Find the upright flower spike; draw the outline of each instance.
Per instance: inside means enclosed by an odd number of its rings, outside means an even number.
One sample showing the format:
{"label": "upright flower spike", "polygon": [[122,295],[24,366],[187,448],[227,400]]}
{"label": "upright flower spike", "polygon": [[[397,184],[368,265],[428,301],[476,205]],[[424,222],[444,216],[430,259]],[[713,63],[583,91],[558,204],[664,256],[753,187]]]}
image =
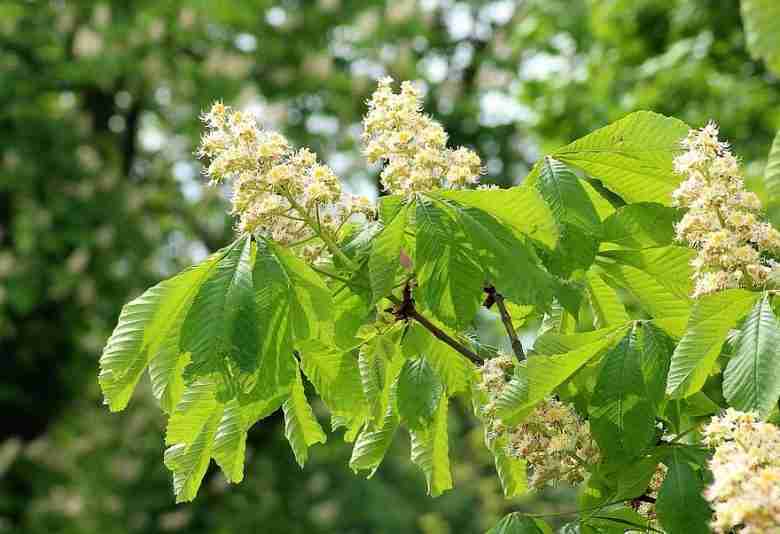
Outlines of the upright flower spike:
{"label": "upright flower spike", "polygon": [[713,418],[703,432],[705,444],[716,448],[709,466],[713,476],[713,481],[703,494],[715,511],[712,527],[716,533],[732,532],[736,527],[741,534],[756,534],[780,531],[780,428],[770,423],[760,422],[755,413],[745,413],[729,408],[722,416]]}
{"label": "upright flower spike", "polygon": [[381,161],[385,164],[380,176],[383,189],[391,193],[406,196],[416,193],[444,188],[458,189],[477,184],[482,171],[480,158],[472,151],[463,147],[451,150],[446,147],[447,135],[441,125],[430,117],[422,113],[422,94],[409,80],[403,82],[399,93],[394,93],[392,87],[393,80],[388,77],[379,81],[378,87],[368,102],[368,112],[363,121],[364,127],[363,139],[365,155],[370,163]]}
{"label": "upright flower spike", "polygon": [[681,145],[686,151],[674,159],[674,171],[687,177],[673,193],[673,204],[688,210],[675,229],[677,239],[698,250],[698,256],[692,261],[695,282],[694,297],[730,288],[763,286],[776,263],[765,255],[780,253],[780,233],[768,223],[760,221],[761,202],[755,194],[745,190],[738,162],[725,142],[719,141],[717,124],[711,122],[699,130],[691,130]]}
{"label": "upright flower spike", "polygon": [[[261,130],[254,119],[242,111],[234,110],[217,101],[201,118],[207,129],[201,140],[198,156],[207,162],[204,172],[210,179],[211,184],[218,184],[228,180],[233,181],[232,213],[238,217],[237,230],[242,233],[256,233],[282,244],[290,244],[316,237],[334,237],[338,230],[354,214],[373,215],[374,207],[367,198],[343,192],[338,178],[329,167],[318,162],[315,154],[306,148],[294,150],[286,138],[278,133]],[[303,256],[312,261],[317,259],[327,251],[324,244],[302,248]]]}

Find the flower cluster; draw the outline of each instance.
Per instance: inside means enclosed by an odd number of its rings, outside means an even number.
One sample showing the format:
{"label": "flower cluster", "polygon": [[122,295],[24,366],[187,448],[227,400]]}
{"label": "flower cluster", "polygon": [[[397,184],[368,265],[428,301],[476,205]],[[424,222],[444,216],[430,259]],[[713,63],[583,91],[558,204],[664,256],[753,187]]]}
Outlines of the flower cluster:
{"label": "flower cluster", "polygon": [[366,157],[371,164],[381,160],[385,165],[381,173],[382,187],[391,193],[407,196],[414,193],[444,188],[463,188],[472,184],[477,184],[482,171],[480,158],[472,151],[463,147],[452,149],[446,147],[447,135],[441,125],[422,112],[422,94],[410,81],[403,82],[399,93],[393,93],[391,78],[383,78],[368,103],[369,110],[364,119],[364,140]]}
{"label": "flower cluster", "polygon": [[480,387],[487,393],[489,400],[483,411],[490,425],[489,435],[494,440],[502,436],[506,437],[506,453],[510,456],[526,460],[529,472],[529,485],[538,490],[547,485],[556,485],[563,482],[573,485],[583,482],[587,477],[587,466],[599,462],[599,450],[590,432],[589,423],[578,416],[572,406],[552,398],[542,402],[518,425],[508,429],[495,415],[495,400],[503,390],[514,362],[507,356],[500,356],[485,361],[482,369]]}
{"label": "flower cluster", "polygon": [[705,497],[711,504],[715,512],[713,528],[718,533],[730,532],[734,528],[742,526],[739,532],[743,534],[754,534],[780,531],[780,428],[772,424],[758,421],[756,414],[729,409],[721,416],[714,418],[704,430],[704,442],[715,449],[709,466],[715,480],[705,491]]}
{"label": "flower cluster", "polygon": [[[290,244],[316,237],[334,236],[338,230],[352,215],[360,213],[370,216],[374,209],[369,199],[343,192],[338,178],[329,167],[318,162],[315,154],[306,148],[294,150],[286,138],[278,133],[261,130],[251,116],[217,102],[202,118],[207,130],[201,141],[198,155],[208,163],[204,171],[214,185],[230,179],[233,183],[232,213],[238,217],[237,231],[255,233],[284,244]],[[323,245],[303,248],[304,255],[313,260],[323,252]]]}
{"label": "flower cluster", "polygon": [[760,220],[761,202],[755,194],[745,190],[738,163],[727,143],[718,140],[718,127],[710,121],[703,129],[691,130],[681,144],[685,151],[674,160],[674,171],[687,177],[673,193],[673,204],[689,210],[676,226],[676,238],[699,250],[693,262],[695,283],[694,297],[726,289],[744,286],[757,287],[764,285],[774,265],[772,261],[765,259],[765,254],[780,252],[780,233],[769,224]]}

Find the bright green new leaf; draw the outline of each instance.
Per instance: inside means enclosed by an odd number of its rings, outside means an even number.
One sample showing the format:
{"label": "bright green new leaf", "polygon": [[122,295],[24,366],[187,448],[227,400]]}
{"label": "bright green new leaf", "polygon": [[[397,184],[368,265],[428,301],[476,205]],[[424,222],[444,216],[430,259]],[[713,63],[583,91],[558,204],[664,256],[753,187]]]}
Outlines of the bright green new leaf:
{"label": "bright green new leaf", "polygon": [[528,491],[527,480],[527,462],[523,459],[507,455],[505,446],[492,448],[497,475],[501,484],[503,493],[506,498],[510,498],[522,495]]}
{"label": "bright green new leaf", "polygon": [[654,403],[655,410],[659,411],[664,401],[668,374],[675,345],[673,340],[663,331],[652,323],[644,321],[638,327],[637,331],[638,337],[638,347],[647,395],[649,400]]}
{"label": "bright green new leaf", "polygon": [[544,199],[550,207],[554,218],[559,225],[567,224],[577,227],[592,236],[599,237],[602,231],[601,220],[594,206],[576,174],[564,164],[548,156],[542,159],[527,180],[535,185]]}
{"label": "bright green new leaf", "polygon": [[310,340],[298,345],[301,368],[308,379],[314,386],[317,392],[333,414],[346,417],[365,416],[368,406],[363,391],[360,372],[358,366],[358,357],[355,351],[347,351],[323,343],[317,340]]}
{"label": "bright green new leaf", "polygon": [[641,111],[630,114],[616,122],[597,130],[570,144],[555,151],[553,157],[581,169],[621,196],[628,202],[657,202],[667,205],[671,203],[671,194],[682,179],[672,171],[672,161],[679,149],[679,144],[690,128],[683,121],[646,111]]}
{"label": "bright green new leaf", "polygon": [[400,254],[403,246],[407,222],[407,211],[411,208],[407,205],[401,207],[393,218],[387,222],[382,231],[374,238],[368,263],[373,297],[373,301],[377,302],[391,292],[400,263]]}
{"label": "bright green new leaf", "polygon": [[767,66],[776,76],[780,76],[780,29],[777,23],[780,18],[780,5],[774,0],[742,0],[740,3],[742,16],[748,48],[753,58],[764,60]]}
{"label": "bright green new leaf", "polygon": [[215,371],[221,371],[226,364],[244,372],[252,372],[257,365],[257,343],[256,316],[252,275],[254,251],[252,237],[244,236],[238,240],[219,261],[214,272],[201,286],[181,327],[181,350],[191,353],[191,361],[185,370],[185,375],[189,377],[203,376]]}
{"label": "bright green new leaf", "polygon": [[683,455],[679,451],[673,450],[666,463],[669,468],[663,483],[659,491],[656,503],[656,510],[658,519],[663,528],[668,532],[675,532],[690,534],[707,534],[711,532],[709,525],[711,511],[702,496],[703,485],[699,477]]}
{"label": "bright green new leaf", "polygon": [[749,311],[760,295],[739,289],[732,289],[705,296],[699,299],[692,311],[685,334],[677,346],[673,354],[666,388],[667,394],[675,398],[690,396],[701,388],[710,372],[730,329],[734,328],[739,320]]}
{"label": "bright green new leaf", "polygon": [[632,266],[610,261],[597,260],[597,264],[602,270],[607,279],[611,281],[612,285],[624,288],[635,298],[646,313],[655,318],[683,317],[687,319],[691,305],[691,300],[671,291],[659,283],[657,279],[644,271]]}
{"label": "bright green new leaf", "polygon": [[285,436],[290,444],[298,464],[303,468],[308,458],[308,448],[317,443],[325,443],[327,438],[322,428],[317,420],[307,399],[300,373],[297,373],[297,377],[293,384],[290,396],[282,405],[285,422]]}
{"label": "bright green new leaf", "polygon": [[427,481],[428,494],[435,497],[452,488],[452,479],[450,471],[448,436],[448,399],[446,395],[441,395],[434,417],[429,426],[410,430],[411,438],[411,459],[423,472]]}
{"label": "bright green new leaf", "polygon": [[642,370],[641,354],[639,349],[636,334],[634,330],[625,336],[616,347],[609,351],[604,357],[589,408],[590,421],[593,434],[607,460],[619,463],[638,455],[651,444],[654,433],[655,417],[656,413],[654,405],[648,396]]}
{"label": "bright green new leaf", "polygon": [[693,288],[690,263],[696,252],[687,247],[672,246],[650,248],[639,250],[615,250],[603,251],[598,254],[602,257],[606,258],[619,264],[633,267],[642,271],[651,277],[668,291],[682,299],[688,299]]}
{"label": "bright green new leaf", "polygon": [[730,405],[742,411],[756,411],[765,417],[771,412],[780,396],[780,325],[771,308],[769,297],[765,295],[756,304],[745,320],[734,346],[734,353],[724,372],[723,383],[723,393]]}
{"label": "bright green new leaf", "polygon": [[224,254],[224,250],[211,256],[203,262],[151,288],[139,297],[124,306],[115,329],[108,341],[101,356],[99,380],[106,402],[112,411],[119,411],[125,408],[144,370],[150,361],[158,360],[152,369],[153,390],[167,412],[173,409],[182,388],[180,374],[183,368],[180,358],[179,339],[182,322],[202,284],[213,272]]}
{"label": "bright green new leaf", "polygon": [[431,423],[444,392],[443,385],[430,364],[424,357],[406,360],[398,378],[397,395],[398,412],[402,420],[412,429],[420,429]]}
{"label": "bright green new leaf", "polygon": [[349,464],[350,468],[356,473],[362,470],[369,470],[368,479],[375,473],[391,445],[400,421],[396,408],[395,393],[397,382],[390,389],[390,397],[383,420],[376,428],[365,427],[355,441]]}
{"label": "bright green new leaf", "polygon": [[368,405],[368,426],[375,428],[382,425],[390,403],[392,388],[404,364],[404,359],[400,353],[397,341],[392,333],[377,335],[361,347],[358,354],[358,363],[361,382],[364,396]]}

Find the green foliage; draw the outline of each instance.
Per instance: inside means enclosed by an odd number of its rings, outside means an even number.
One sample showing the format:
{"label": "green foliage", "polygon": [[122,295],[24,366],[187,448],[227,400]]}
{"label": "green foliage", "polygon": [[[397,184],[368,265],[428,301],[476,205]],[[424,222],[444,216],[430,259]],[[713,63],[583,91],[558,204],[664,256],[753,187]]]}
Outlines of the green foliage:
{"label": "green foliage", "polygon": [[659,491],[656,506],[659,521],[668,532],[710,533],[709,524],[711,512],[702,496],[703,484],[698,474],[691,466],[688,459],[681,453],[673,450],[666,462],[669,470]]}
{"label": "green foliage", "polygon": [[543,520],[512,513],[506,516],[494,527],[488,531],[488,534],[546,534],[552,532],[549,526]]}
{"label": "green foliage", "polygon": [[405,362],[398,379],[397,396],[398,410],[402,420],[413,430],[429,426],[432,422],[439,406],[443,391],[442,383],[425,357],[419,357]]}
{"label": "green foliage", "polygon": [[764,60],[766,66],[776,74],[780,76],[780,33],[775,22],[780,16],[780,7],[771,0],[742,0],[740,3],[748,48],[754,58]]}
{"label": "green foliage", "polygon": [[780,345],[780,325],[771,308],[769,297],[765,295],[755,305],[745,320],[738,337],[734,343],[733,354],[723,374],[723,393],[729,404],[743,411],[756,411],[766,417],[774,408],[780,396],[780,361],[777,356]]}

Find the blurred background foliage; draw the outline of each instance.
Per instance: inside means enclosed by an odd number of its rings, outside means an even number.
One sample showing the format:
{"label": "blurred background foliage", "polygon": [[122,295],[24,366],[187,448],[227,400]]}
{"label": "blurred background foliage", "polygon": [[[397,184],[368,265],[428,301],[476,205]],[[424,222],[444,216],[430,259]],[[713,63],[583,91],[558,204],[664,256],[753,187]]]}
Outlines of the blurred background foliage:
{"label": "blurred background foliage", "polygon": [[380,76],[420,80],[427,94],[426,110],[443,122],[454,143],[475,147],[487,163],[486,181],[505,186],[521,182],[530,165],[543,153],[639,108],[674,115],[697,127],[714,117],[753,177],[759,176],[780,118],[780,81],[747,55],[737,0],[508,0],[460,2],[449,0],[323,0],[15,1],[1,0],[0,11],[0,353],[5,359],[0,380],[0,532],[356,532],[481,532],[509,509],[553,514],[573,510],[572,493],[561,489],[508,502],[502,497],[468,406],[457,406],[450,426],[456,489],[437,500],[426,498],[422,477],[408,461],[408,444],[399,439],[382,468],[370,482],[353,476],[346,465],[350,451],[337,434],[316,449],[304,472],[297,468],[276,417],[251,430],[246,480],[229,488],[218,473],[211,473],[195,504],[175,507],[162,457],[162,417],[152,404],[148,386],[122,415],[110,415],[101,404],[96,379],[97,358],[122,304],[150,285],[229,241],[232,233],[223,192],[205,187],[193,152],[199,137],[198,113],[215,99],[253,111],[264,124],[312,147],[337,170],[351,189],[376,196],[376,169],[367,169],[357,147],[365,101]]}

